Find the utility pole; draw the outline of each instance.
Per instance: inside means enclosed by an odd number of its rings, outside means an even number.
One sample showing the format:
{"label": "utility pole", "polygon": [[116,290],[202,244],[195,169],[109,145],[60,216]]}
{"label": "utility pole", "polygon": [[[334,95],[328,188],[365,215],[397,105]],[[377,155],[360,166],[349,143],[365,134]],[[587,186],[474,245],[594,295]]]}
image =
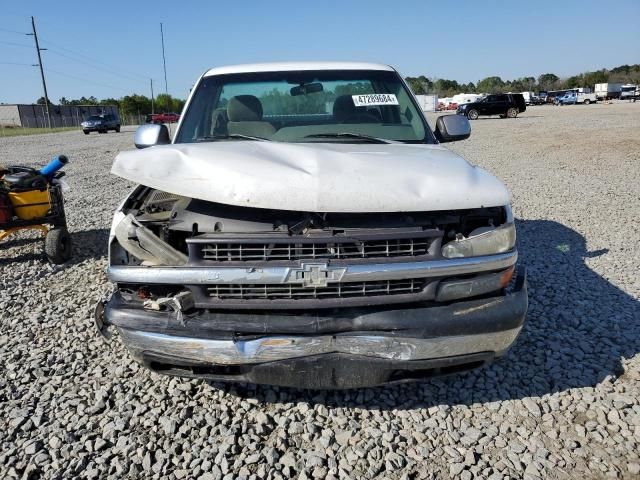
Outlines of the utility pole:
{"label": "utility pole", "polygon": [[152,116],[155,112],[154,111],[154,97],[153,84],[153,80],[151,77],[150,81],[151,91],[151,98]]}
{"label": "utility pole", "polygon": [[170,110],[168,91],[167,80],[166,69],[165,50],[164,45],[163,26],[162,22],[160,23],[161,35],[162,48],[163,64],[164,70],[165,90],[167,106],[167,107],[166,111],[169,112]]}
{"label": "utility pole", "polygon": [[40,49],[36,30],[34,17],[31,15],[31,20],[33,32],[32,34],[26,34],[34,36],[37,53],[42,81],[44,91],[45,105],[48,124],[48,128],[51,128],[51,120],[49,108],[49,102],[46,84],[43,67],[41,55],[41,51],[47,49],[45,48]]}

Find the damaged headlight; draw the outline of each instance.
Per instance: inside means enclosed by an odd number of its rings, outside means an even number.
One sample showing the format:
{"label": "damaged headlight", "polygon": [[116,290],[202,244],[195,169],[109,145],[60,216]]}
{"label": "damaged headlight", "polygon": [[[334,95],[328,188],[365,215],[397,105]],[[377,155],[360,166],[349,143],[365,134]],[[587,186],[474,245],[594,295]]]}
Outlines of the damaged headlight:
{"label": "damaged headlight", "polygon": [[514,223],[510,222],[502,225],[496,228],[487,227],[474,230],[468,237],[454,240],[443,246],[442,251],[442,255],[447,258],[454,258],[471,257],[503,253],[511,250],[515,246],[516,238],[516,232]]}
{"label": "damaged headlight", "polygon": [[184,265],[187,261],[187,256],[183,253],[177,250],[162,240],[150,230],[142,225],[131,214],[127,214],[115,227],[115,236],[120,246],[130,254],[148,265]]}

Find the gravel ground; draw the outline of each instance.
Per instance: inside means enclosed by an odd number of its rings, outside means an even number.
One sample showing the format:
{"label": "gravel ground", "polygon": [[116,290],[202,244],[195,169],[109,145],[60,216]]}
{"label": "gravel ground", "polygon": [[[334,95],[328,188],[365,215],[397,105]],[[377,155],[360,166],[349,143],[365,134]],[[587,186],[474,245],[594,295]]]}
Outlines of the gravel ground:
{"label": "gravel ground", "polygon": [[640,104],[554,107],[532,107],[517,120],[483,119],[473,122],[472,138],[450,147],[500,177],[512,190],[522,260],[529,272],[530,310],[524,331],[506,357],[481,370],[422,383],[358,391],[310,392],[265,387],[216,385],[155,375],[135,365],[116,339],[106,346],[94,331],[89,314],[92,305],[109,287],[104,274],[107,231],[114,208],[132,185],[109,175],[110,162],[119,150],[132,148],[132,133],[83,136],[80,132],[0,139],[0,160],[14,164],[42,164],[55,153],[66,153],[74,162],[66,169],[71,189],[66,196],[69,223],[76,247],[74,259],[64,266],[50,266],[43,260],[41,240],[28,233],[3,242],[0,253],[0,478],[272,478],[532,478],[638,478],[640,474],[640,248]]}

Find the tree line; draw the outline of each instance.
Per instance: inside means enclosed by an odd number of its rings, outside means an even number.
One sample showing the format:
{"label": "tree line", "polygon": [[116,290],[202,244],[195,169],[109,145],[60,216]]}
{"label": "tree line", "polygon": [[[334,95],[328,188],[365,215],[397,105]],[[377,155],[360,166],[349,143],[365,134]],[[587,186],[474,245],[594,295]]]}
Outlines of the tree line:
{"label": "tree line", "polygon": [[640,64],[623,65],[610,69],[602,69],[597,71],[587,72],[565,78],[560,77],[552,73],[544,73],[536,78],[531,76],[518,78],[513,80],[504,80],[498,76],[491,76],[474,83],[459,83],[455,80],[429,78],[424,75],[416,77],[406,77],[407,82],[415,94],[436,94],[441,97],[449,97],[459,93],[490,93],[531,91],[535,92],[580,87],[588,87],[592,89],[596,83],[623,83],[640,84]]}
{"label": "tree line", "polygon": [[[124,96],[120,98],[110,98],[98,99],[93,96],[87,97],[83,96],[77,99],[68,99],[64,97],[59,99],[59,105],[69,106],[80,105],[100,105],[104,106],[111,105],[117,105],[121,115],[146,115],[152,113],[152,99],[144,95],[133,94]],[[154,100],[154,110],[156,113],[163,112],[173,112],[180,113],[186,101],[166,94],[159,94]],[[44,105],[45,101],[44,97],[40,97],[36,103]]]}
{"label": "tree line", "polygon": [[[640,63],[631,65],[623,65],[610,69],[603,69],[562,78],[552,73],[544,73],[536,78],[532,76],[518,78],[511,80],[504,80],[498,76],[487,77],[477,82],[459,83],[455,80],[430,78],[423,75],[416,77],[406,77],[407,82],[415,94],[436,94],[441,97],[449,97],[459,93],[488,93],[555,90],[578,87],[589,87],[593,89],[595,84],[608,82],[640,84]],[[59,99],[59,105],[117,105],[121,115],[146,115],[152,112],[152,103],[150,98],[144,95],[133,94],[117,98],[110,98],[98,99],[94,96],[69,99],[63,97]],[[181,112],[186,101],[166,94],[159,94],[154,101],[154,112]],[[266,95],[274,98],[268,99],[274,103],[283,102],[276,92],[271,92]],[[37,104],[44,104],[46,100],[42,97],[37,100]],[[299,109],[292,104],[291,107],[294,111]]]}

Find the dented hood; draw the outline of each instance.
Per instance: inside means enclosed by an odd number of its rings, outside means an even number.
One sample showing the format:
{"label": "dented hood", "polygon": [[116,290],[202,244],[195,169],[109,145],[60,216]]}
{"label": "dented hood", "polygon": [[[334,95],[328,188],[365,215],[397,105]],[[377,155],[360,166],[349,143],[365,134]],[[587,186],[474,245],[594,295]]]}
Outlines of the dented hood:
{"label": "dented hood", "polygon": [[439,145],[391,144],[290,143],[234,140],[192,144],[173,144],[120,153],[113,164],[112,173],[134,182],[178,195],[237,206],[319,212],[386,212],[461,209],[509,204],[509,195],[504,185],[486,171],[470,165],[459,156]]}

